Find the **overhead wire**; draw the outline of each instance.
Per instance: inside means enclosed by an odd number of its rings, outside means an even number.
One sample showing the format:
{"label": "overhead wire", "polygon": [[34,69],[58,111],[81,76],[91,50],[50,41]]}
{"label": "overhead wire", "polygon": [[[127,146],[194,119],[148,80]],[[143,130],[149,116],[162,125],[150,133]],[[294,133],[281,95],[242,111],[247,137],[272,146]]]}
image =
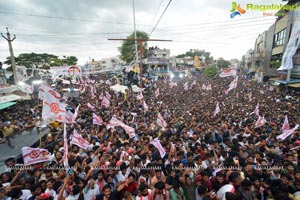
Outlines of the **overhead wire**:
{"label": "overhead wire", "polygon": [[169,6],[172,1],[173,0],[169,0],[169,2],[164,10],[156,24],[153,28],[149,35],[149,38],[154,31],[158,25],[160,21],[165,13]]}
{"label": "overhead wire", "polygon": [[162,4],[163,0],[161,0],[159,5],[158,8],[157,8],[151,23],[148,29],[148,33],[149,33],[154,22],[154,20],[155,20],[159,10]]}

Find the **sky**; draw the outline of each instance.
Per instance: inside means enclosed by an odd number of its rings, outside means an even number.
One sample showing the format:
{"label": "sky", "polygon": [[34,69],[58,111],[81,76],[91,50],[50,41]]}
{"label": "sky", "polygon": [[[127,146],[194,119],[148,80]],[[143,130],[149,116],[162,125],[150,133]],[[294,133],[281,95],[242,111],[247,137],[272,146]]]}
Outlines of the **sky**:
{"label": "sky", "polygon": [[[11,0],[9,1],[0,1],[0,32],[6,35],[6,27],[8,27],[11,34],[16,34],[16,39],[12,42],[15,56],[21,53],[47,53],[59,56],[75,56],[79,59],[78,64],[82,65],[93,59],[98,60],[119,55],[118,49],[121,45],[121,41],[108,41],[107,38],[125,38],[134,31],[133,8],[133,0],[21,0]],[[269,28],[276,21],[274,16],[263,16],[263,12],[247,10],[245,14],[230,19],[232,1],[228,0],[173,0],[163,15],[162,14],[169,2],[169,0],[134,0],[136,24],[136,29],[140,31],[151,32],[150,38],[172,40],[172,42],[149,42],[148,46],[171,49],[171,56],[184,53],[190,49],[197,49],[209,51],[214,58],[234,59],[233,58],[241,59],[248,49],[253,49],[257,36]],[[280,0],[236,0],[244,9],[248,3],[263,5],[268,4],[286,4]],[[1,37],[0,44],[0,61],[5,61],[9,54],[7,41]],[[161,15],[162,17],[156,28],[154,27]],[[274,14],[274,10],[265,12]]]}

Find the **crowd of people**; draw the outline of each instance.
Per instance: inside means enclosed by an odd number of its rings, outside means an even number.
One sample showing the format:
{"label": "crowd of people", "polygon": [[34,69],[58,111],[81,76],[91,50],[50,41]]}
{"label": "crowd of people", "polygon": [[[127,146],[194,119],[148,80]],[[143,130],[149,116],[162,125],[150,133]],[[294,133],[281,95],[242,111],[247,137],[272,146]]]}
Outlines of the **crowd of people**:
{"label": "crowd of people", "polygon": [[[82,92],[78,98],[68,98],[67,103],[73,112],[80,104],[76,123],[67,125],[67,133],[69,139],[75,128],[90,145],[85,151],[72,143],[68,145],[68,162],[70,169],[64,169],[63,133],[64,124],[54,121],[49,124],[50,132],[40,145],[52,154],[50,161],[32,165],[30,169],[15,169],[16,161],[13,157],[6,160],[7,169],[0,177],[2,199],[24,199],[37,200],[44,199],[71,200],[75,199],[94,200],[203,200],[208,199],[229,200],[300,199],[300,169],[298,164],[300,144],[298,130],[282,141],[276,137],[281,134],[286,114],[291,128],[300,123],[299,91],[290,90],[276,91],[269,84],[250,81],[240,75],[236,89],[225,93],[234,77],[220,78],[207,78],[203,76],[189,76],[177,81],[177,86],[170,87],[170,81],[161,79],[151,84],[141,100],[137,98],[138,93],[134,93],[130,88],[124,93],[112,91],[106,81],[109,77],[103,76],[89,77],[95,80],[96,92],[96,97],[92,98],[89,91]],[[1,115],[2,121],[8,121],[17,128],[21,128],[20,117],[25,123],[40,116],[42,107],[38,104],[33,111],[25,107],[7,115]],[[108,123],[113,116],[134,129],[136,136],[131,139],[122,127],[109,128]],[[259,102],[259,116],[264,116],[266,123],[260,127],[255,127],[258,116],[250,114]],[[103,107],[98,96],[107,92],[111,95],[109,108]],[[166,128],[160,127],[157,123],[158,112],[168,124]],[[162,156],[161,149],[157,149],[151,141],[158,138],[166,154]],[[93,124],[93,112],[104,120],[102,125]],[[64,84],[56,84],[55,90],[63,95]],[[213,116],[217,101],[221,111]],[[211,84],[211,90],[203,89],[203,85]],[[97,110],[93,111],[86,104],[93,104]],[[183,85],[196,83],[186,90]],[[9,125],[4,123],[2,130]],[[115,79],[111,79],[111,84],[115,83]],[[155,94],[159,87],[159,95]]]}

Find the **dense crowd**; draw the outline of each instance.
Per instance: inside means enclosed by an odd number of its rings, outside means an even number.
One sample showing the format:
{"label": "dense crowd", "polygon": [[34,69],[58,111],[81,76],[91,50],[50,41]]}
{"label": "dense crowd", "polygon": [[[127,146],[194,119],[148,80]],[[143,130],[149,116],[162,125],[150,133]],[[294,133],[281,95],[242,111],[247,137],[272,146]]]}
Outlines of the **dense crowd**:
{"label": "dense crowd", "polygon": [[[75,124],[67,124],[68,138],[72,135],[74,128],[91,144],[89,148],[84,150],[73,144],[68,145],[68,161],[71,168],[67,170],[63,168],[63,124],[55,121],[49,124],[50,132],[41,144],[41,148],[47,148],[52,155],[50,161],[33,165],[31,169],[19,170],[12,168],[16,163],[15,159],[6,159],[7,171],[1,174],[1,199],[53,199],[116,200],[120,199],[133,200],[188,200],[223,199],[231,200],[278,199],[300,199],[300,173],[298,163],[300,148],[292,149],[300,145],[298,130],[285,140],[277,140],[276,136],[282,134],[282,127],[286,114],[291,128],[300,123],[299,92],[291,90],[276,91],[267,83],[258,83],[248,80],[241,75],[236,88],[227,94],[224,92],[234,77],[220,78],[211,78],[190,76],[177,81],[177,86],[170,88],[169,81],[161,80],[152,83],[143,93],[143,101],[138,99],[130,87],[125,93],[111,91],[106,81],[106,76],[90,77],[95,80],[96,92],[96,97],[92,98],[89,91],[82,92],[78,98],[70,98],[66,101],[73,112],[80,103],[79,113]],[[19,109],[17,104],[15,111],[0,116],[3,122],[2,132],[10,126],[21,129],[28,123],[35,124],[43,108],[38,104],[33,111],[27,105]],[[135,129],[136,137],[130,138],[121,127],[108,128],[107,125],[113,116]],[[255,124],[258,117],[251,114],[258,102],[260,113],[268,121],[262,126],[256,129]],[[111,97],[109,107],[104,109],[98,96],[107,92]],[[167,154],[162,158],[159,150],[150,142],[157,137]],[[156,124],[158,112],[169,125],[164,129]],[[92,116],[93,112],[103,119],[103,126],[93,124]],[[221,111],[214,118],[213,113],[218,101]],[[186,91],[183,86],[187,81],[190,85],[195,79],[196,83]],[[57,83],[55,89],[62,94],[63,84]],[[203,84],[212,86],[212,90],[203,90]],[[96,112],[87,107],[87,103],[94,104]],[[160,93],[157,98],[155,92],[159,88]],[[111,79],[111,84],[115,84],[117,79]],[[144,102],[149,106],[147,110],[144,106]]]}

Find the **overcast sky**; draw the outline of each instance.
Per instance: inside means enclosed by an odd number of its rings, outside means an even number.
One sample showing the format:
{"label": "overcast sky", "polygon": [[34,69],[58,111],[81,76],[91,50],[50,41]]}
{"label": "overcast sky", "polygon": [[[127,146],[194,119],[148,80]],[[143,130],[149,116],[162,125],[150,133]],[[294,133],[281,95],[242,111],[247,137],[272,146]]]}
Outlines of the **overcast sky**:
{"label": "overcast sky", "polygon": [[[80,65],[92,58],[96,60],[119,55],[118,47],[122,44],[118,41],[108,41],[107,38],[126,38],[134,29],[133,23],[132,0],[10,0],[8,1],[0,1],[0,32],[5,34],[7,26],[12,34],[16,34],[17,38],[13,43],[14,52],[16,56],[22,53],[49,53],[61,56],[78,56]],[[150,42],[148,46],[157,46],[161,48],[169,48],[172,55],[177,55],[192,49],[203,49],[210,52],[214,58],[222,57],[226,59],[236,58],[240,59],[249,48],[253,48],[256,37],[271,26],[274,22],[275,17],[263,17],[263,13],[259,11],[247,11],[243,16],[237,16],[233,19],[230,18],[231,0],[173,0],[151,36],[154,39],[169,39],[173,42]],[[169,2],[169,0],[135,0],[137,30],[150,32],[154,26]],[[244,8],[247,3],[262,4],[281,4],[282,0],[238,0]],[[1,37],[0,44],[0,60],[4,61],[9,54],[7,42]]]}

